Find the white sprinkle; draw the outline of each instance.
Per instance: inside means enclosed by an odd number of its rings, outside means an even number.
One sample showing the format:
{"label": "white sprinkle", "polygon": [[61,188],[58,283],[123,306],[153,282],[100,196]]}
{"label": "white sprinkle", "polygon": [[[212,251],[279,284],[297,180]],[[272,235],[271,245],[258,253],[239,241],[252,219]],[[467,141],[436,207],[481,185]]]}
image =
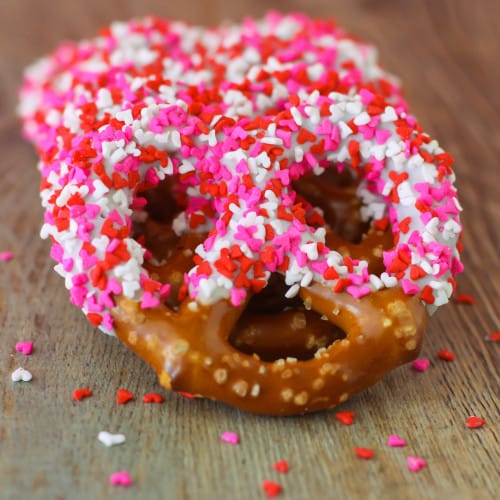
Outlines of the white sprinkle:
{"label": "white sprinkle", "polygon": [[21,367],[19,367],[11,373],[11,378],[13,382],[17,382],[21,381],[26,382],[30,382],[32,379],[32,373],[27,370]]}
{"label": "white sprinkle", "polygon": [[100,431],[98,434],[98,440],[106,446],[109,447],[116,445],[118,445],[124,443],[126,439],[124,434],[112,434],[106,431]]}

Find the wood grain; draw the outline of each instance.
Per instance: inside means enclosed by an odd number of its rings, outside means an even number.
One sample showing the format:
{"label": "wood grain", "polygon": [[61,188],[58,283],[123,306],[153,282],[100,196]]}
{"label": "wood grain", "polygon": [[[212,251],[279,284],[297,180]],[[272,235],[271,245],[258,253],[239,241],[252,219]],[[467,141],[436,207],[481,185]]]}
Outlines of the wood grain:
{"label": "wood grain", "polygon": [[[88,0],[40,2],[27,0],[0,0],[0,143],[2,150],[0,193],[0,251],[11,250],[16,258],[0,265],[0,330],[3,340],[0,350],[0,497],[4,499],[36,498],[51,499],[123,498],[222,499],[266,498],[259,485],[264,478],[281,482],[284,499],[329,498],[433,498],[491,499],[499,489],[498,344],[484,342],[484,335],[500,329],[500,230],[500,100],[497,87],[500,79],[498,27],[500,4],[495,0],[472,3],[466,0],[325,0],[268,2],[264,0],[167,2],[151,0]],[[145,392],[161,390],[152,371],[114,339],[95,332],[70,303],[61,279],[52,271],[48,244],[38,238],[42,217],[34,152],[22,139],[14,110],[23,67],[64,39],[89,36],[112,19],[152,13],[208,24],[249,15],[260,15],[271,6],[281,10],[303,10],[315,16],[335,16],[349,31],[378,44],[384,65],[402,77],[412,109],[427,130],[454,154],[463,212],[466,273],[460,278],[459,289],[478,298],[475,306],[451,304],[433,316],[422,354],[432,360],[431,370],[419,374],[406,365],[340,409],[356,411],[355,425],[343,426],[331,412],[300,418],[267,418],[251,416],[208,401],[190,401],[168,393],[164,405],[144,405],[140,399]],[[132,488],[118,493],[106,482],[111,471],[128,469],[136,482]],[[106,449],[96,439],[98,431],[124,432],[128,442],[117,448]],[[34,373],[30,384],[11,384],[10,372],[21,364]],[[114,401],[116,390],[122,386],[136,394],[138,400],[120,407]],[[407,471],[406,456],[424,456],[429,465],[417,474]],[[14,351],[16,341],[35,340],[35,351],[28,359]],[[233,447],[220,442],[218,436],[227,429],[240,433],[241,444]],[[390,433],[397,433],[408,440],[407,448],[388,449],[385,442]],[[86,385],[94,391],[93,397],[78,403],[71,400],[72,390]],[[471,431],[464,424],[468,415],[479,415],[488,421],[484,428]],[[375,459],[366,462],[354,456],[354,446],[373,447]],[[288,475],[279,475],[271,465],[284,457],[292,466]],[[458,355],[451,364],[437,359],[436,352],[446,347]]]}

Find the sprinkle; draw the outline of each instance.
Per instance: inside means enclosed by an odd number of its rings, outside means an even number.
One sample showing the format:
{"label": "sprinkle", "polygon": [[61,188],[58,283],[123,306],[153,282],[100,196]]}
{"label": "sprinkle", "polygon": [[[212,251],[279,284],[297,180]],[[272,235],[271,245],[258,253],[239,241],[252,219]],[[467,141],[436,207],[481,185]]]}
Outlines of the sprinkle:
{"label": "sprinkle", "polygon": [[355,448],[354,449],[355,453],[361,458],[365,459],[366,460],[372,459],[374,456],[374,451],[369,448],[365,448],[357,447]]}
{"label": "sprinkle", "polygon": [[437,354],[440,359],[447,361],[454,361],[456,357],[452,352],[446,349],[439,350]]}
{"label": "sprinkle", "polygon": [[274,469],[275,470],[281,473],[288,473],[289,469],[289,465],[287,461],[283,459],[274,463],[273,467]]}
{"label": "sprinkle", "polygon": [[468,294],[464,293],[460,293],[456,295],[454,299],[456,303],[463,304],[467,304],[472,305],[476,303],[476,299],[472,296]]}
{"label": "sprinkle", "polygon": [[120,388],[117,392],[116,402],[119,404],[125,404],[129,402],[130,401],[134,400],[134,395],[130,392],[125,389]]}
{"label": "sprinkle", "polygon": [[486,420],[480,417],[475,416],[471,416],[469,417],[468,417],[466,422],[467,426],[471,429],[474,429],[482,427],[486,424]]}
{"label": "sprinkle", "polygon": [[221,440],[232,445],[235,445],[239,443],[239,437],[236,433],[232,432],[225,432],[221,434]]}
{"label": "sprinkle", "polygon": [[93,393],[90,389],[86,388],[78,388],[80,389],[75,389],[73,392],[73,399],[76,401],[80,401],[86,398],[91,397]]}
{"label": "sprinkle", "polygon": [[13,260],[13,253],[9,251],[3,251],[5,252],[0,252],[0,261],[4,261],[6,262],[11,260],[12,258]]}
{"label": "sprinkle", "polygon": [[125,471],[119,471],[112,473],[109,477],[109,481],[111,485],[116,486],[120,486],[129,487],[131,486],[133,482],[131,477],[129,473]]}
{"label": "sprinkle", "polygon": [[427,464],[425,460],[419,457],[413,456],[409,456],[408,455],[407,460],[408,469],[413,472],[417,472],[424,468]]}
{"label": "sprinkle", "polygon": [[336,412],[335,417],[341,422],[346,425],[352,425],[354,421],[355,416],[355,412],[353,411],[346,411],[342,412]]}
{"label": "sprinkle", "polygon": [[390,447],[402,447],[406,446],[407,442],[402,438],[395,434],[391,434],[388,439],[387,444]]}
{"label": "sprinkle", "polygon": [[15,346],[16,351],[20,352],[25,355],[30,355],[32,352],[33,346],[33,342],[29,341],[25,341],[23,342],[18,342]]}
{"label": "sprinkle", "polygon": [[154,392],[150,392],[152,393],[148,393],[143,396],[143,402],[148,403],[163,403],[164,399],[162,395],[158,393]]}
{"label": "sprinkle", "polygon": [[21,367],[20,367],[15,370],[11,373],[11,378],[13,382],[20,382],[18,381],[26,382],[30,382],[32,379],[32,373],[27,370]]}
{"label": "sprinkle", "polygon": [[192,394],[187,392],[179,391],[178,394],[184,398],[189,399],[195,399],[196,396]]}
{"label": "sprinkle", "polygon": [[491,342],[499,342],[500,340],[500,331],[495,332],[491,333],[485,337],[485,340]]}
{"label": "sprinkle", "polygon": [[126,439],[124,434],[112,434],[106,431],[100,431],[98,434],[98,440],[106,446],[109,447],[116,445],[118,445],[124,443]]}
{"label": "sprinkle", "polygon": [[266,494],[269,498],[273,498],[279,495],[282,491],[282,487],[279,483],[269,480],[264,480],[261,485],[262,489],[264,490]]}
{"label": "sprinkle", "polygon": [[412,367],[416,370],[422,372],[426,371],[429,367],[430,363],[429,359],[425,358],[419,358],[412,361]]}

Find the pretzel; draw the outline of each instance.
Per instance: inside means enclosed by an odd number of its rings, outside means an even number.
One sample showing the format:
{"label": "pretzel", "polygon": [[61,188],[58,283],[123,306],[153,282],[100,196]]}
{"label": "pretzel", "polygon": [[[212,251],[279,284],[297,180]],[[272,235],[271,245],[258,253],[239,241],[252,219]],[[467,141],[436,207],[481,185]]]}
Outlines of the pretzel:
{"label": "pretzel", "polygon": [[[378,380],[387,371],[417,356],[428,315],[450,299],[456,276],[463,268],[459,257],[461,229],[451,156],[421,130],[403,99],[396,79],[379,67],[373,48],[344,34],[332,22],[272,13],[264,19],[208,30],[153,18],[114,24],[94,40],[65,45],[27,70],[20,106],[25,135],[37,145],[40,157],[42,203],[46,210],[41,234],[53,240],[51,255],[70,292],[71,301],[81,308],[92,324],[115,335],[151,364],[165,387],[219,400],[250,411],[279,415],[309,412],[332,407]],[[276,322],[288,327],[277,335],[252,308],[259,294],[275,295],[279,291],[299,309],[276,312]],[[341,177],[355,178],[353,185],[342,186]],[[330,326],[324,335],[318,321]],[[370,228],[363,239],[359,228]]]}

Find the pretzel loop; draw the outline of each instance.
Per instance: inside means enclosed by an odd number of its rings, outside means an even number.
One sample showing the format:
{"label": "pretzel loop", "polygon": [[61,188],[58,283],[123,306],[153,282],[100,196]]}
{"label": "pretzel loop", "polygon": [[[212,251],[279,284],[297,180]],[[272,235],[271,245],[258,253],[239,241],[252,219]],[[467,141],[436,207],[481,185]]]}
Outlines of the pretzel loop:
{"label": "pretzel loop", "polygon": [[228,341],[229,335],[244,309],[244,305],[235,307],[223,300],[211,306],[201,306],[188,299],[181,306],[178,312],[174,313],[164,306],[144,311],[134,302],[122,297],[113,313],[118,337],[153,367],[163,385],[177,391],[187,392],[222,401],[250,412],[273,415],[299,414],[334,407],[354,394],[378,381],[386,372],[415,357],[419,351],[427,319],[425,309],[417,298],[406,296],[400,288],[385,290],[358,300],[346,293],[334,294],[327,288],[317,284],[301,290],[301,294],[311,306],[345,331],[347,337],[317,352],[313,359],[302,361],[292,359],[269,362],[236,350]]}

